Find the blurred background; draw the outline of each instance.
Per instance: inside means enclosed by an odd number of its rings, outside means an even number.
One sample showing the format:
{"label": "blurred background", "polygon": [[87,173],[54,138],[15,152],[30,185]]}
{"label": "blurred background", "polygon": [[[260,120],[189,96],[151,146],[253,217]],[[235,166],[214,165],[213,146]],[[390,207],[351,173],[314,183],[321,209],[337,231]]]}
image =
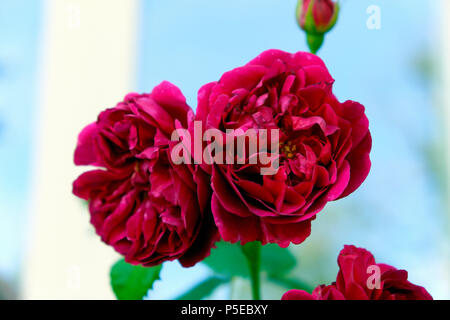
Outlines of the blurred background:
{"label": "blurred background", "polygon": [[[86,168],[76,168],[72,161],[77,134],[87,124],[95,120],[99,111],[114,105],[129,91],[148,92],[161,81],[168,80],[180,87],[195,110],[197,91],[204,83],[217,80],[224,71],[244,64],[266,49],[275,48],[293,52],[307,49],[304,35],[297,26],[294,17],[296,0],[33,0],[0,0],[0,299],[109,299],[114,297],[109,285],[109,268],[119,257],[98,239],[89,223],[87,208],[71,194],[71,182]],[[352,244],[370,249],[378,261],[408,270],[410,280],[425,287],[437,299],[450,299],[449,219],[450,215],[449,161],[450,154],[450,2],[443,0],[343,0],[338,25],[328,35],[320,54],[335,79],[335,92],[340,100],[352,99],[365,104],[373,137],[372,170],[367,180],[359,190],[344,200],[329,204],[313,223],[311,237],[301,245],[289,248],[299,262],[290,275],[313,286],[334,281],[338,269],[336,259],[344,244]],[[165,264],[161,277],[149,295],[149,299],[171,299],[210,275],[209,269],[203,264],[184,270],[175,262]],[[221,285],[209,298],[249,298],[250,294],[247,280],[234,279],[231,286]],[[286,289],[263,283],[263,298],[279,299]]]}

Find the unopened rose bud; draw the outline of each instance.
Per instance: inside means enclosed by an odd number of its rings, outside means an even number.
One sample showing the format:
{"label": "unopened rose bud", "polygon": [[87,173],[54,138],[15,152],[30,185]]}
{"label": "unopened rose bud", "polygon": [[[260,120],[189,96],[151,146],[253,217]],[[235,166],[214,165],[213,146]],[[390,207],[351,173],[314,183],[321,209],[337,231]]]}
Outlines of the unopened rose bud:
{"label": "unopened rose bud", "polygon": [[331,30],[336,24],[339,12],[339,5],[337,1],[331,0],[299,0],[298,2],[296,14],[298,25],[307,33],[307,41],[311,52],[316,53],[320,48],[324,40],[325,33]]}

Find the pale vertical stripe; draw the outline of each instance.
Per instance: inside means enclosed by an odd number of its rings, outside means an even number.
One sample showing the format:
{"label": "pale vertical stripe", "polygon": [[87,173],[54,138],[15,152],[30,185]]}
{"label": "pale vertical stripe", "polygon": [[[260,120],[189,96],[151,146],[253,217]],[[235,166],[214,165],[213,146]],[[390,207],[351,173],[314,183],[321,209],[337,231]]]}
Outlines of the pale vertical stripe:
{"label": "pale vertical stripe", "polygon": [[47,299],[51,298],[66,299],[104,299],[113,298],[109,283],[109,268],[117,257],[113,250],[100,242],[90,226],[86,207],[71,194],[71,183],[84,168],[75,168],[73,164],[73,153],[79,131],[87,124],[95,120],[99,111],[116,103],[132,88],[135,75],[135,65],[138,0],[46,0],[44,47],[41,77],[41,93],[38,130],[36,141],[32,208],[30,212],[31,221],[28,236],[28,249],[23,265],[22,297],[28,299]]}
{"label": "pale vertical stripe", "polygon": [[444,105],[445,126],[446,140],[447,144],[446,148],[447,154],[446,160],[447,168],[447,218],[446,225],[447,227],[445,231],[446,237],[443,242],[444,252],[443,250],[444,270],[444,277],[441,282],[445,283],[446,291],[442,296],[448,298],[450,294],[450,244],[449,240],[450,236],[449,234],[450,228],[450,1],[444,0],[444,12],[442,21],[443,27],[443,36],[442,40],[443,46],[442,59],[444,74],[444,79],[442,90],[445,96]]}
{"label": "pale vertical stripe", "polygon": [[[442,59],[444,74],[444,82],[443,91],[445,95],[445,100],[444,111],[446,119],[446,128],[447,138],[446,140],[448,144],[447,149],[447,153],[448,159],[447,163],[450,168],[450,1],[446,0],[444,5],[443,30],[443,37],[442,41],[444,49],[442,55]],[[450,170],[448,170],[448,181],[450,181]],[[448,188],[448,199],[450,199],[450,188]]]}

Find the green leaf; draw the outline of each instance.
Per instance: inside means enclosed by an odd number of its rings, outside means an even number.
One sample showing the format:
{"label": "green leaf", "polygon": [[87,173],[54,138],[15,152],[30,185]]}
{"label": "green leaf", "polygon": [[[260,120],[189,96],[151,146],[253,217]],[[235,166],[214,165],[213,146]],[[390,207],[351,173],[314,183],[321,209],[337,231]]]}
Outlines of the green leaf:
{"label": "green leaf", "polygon": [[124,259],[120,259],[111,269],[110,275],[111,279],[111,285],[116,297],[120,300],[142,300],[147,294],[150,289],[152,289],[154,282],[159,279],[159,275],[162,268],[162,265],[147,268],[140,266],[136,266],[126,263]]}
{"label": "green leaf", "polygon": [[[232,244],[225,242],[219,242],[216,249],[213,249],[210,256],[203,261],[206,265],[216,273],[228,277],[238,276],[246,278],[250,278],[247,262],[239,244]],[[275,244],[269,244],[261,247],[261,269],[271,275],[283,275],[289,272],[296,264],[296,259],[287,248],[282,248]]]}
{"label": "green leaf", "polygon": [[307,283],[301,280],[294,278],[290,278],[282,276],[272,275],[270,275],[269,278],[270,281],[278,285],[287,289],[293,289],[304,290],[310,293],[314,290],[314,287]]}
{"label": "green leaf", "polygon": [[210,256],[203,260],[203,264],[204,263],[217,274],[226,276],[230,278],[234,276],[249,277],[249,274],[247,262],[240,248],[240,245],[233,244],[226,242],[221,242],[217,243],[217,248],[213,249]]}
{"label": "green leaf", "polygon": [[262,247],[261,254],[261,266],[262,270],[266,271],[270,275],[281,275],[286,274],[290,271],[295,267],[297,262],[296,259],[289,250],[288,248],[282,248],[275,244],[269,244]]}
{"label": "green leaf", "polygon": [[229,279],[222,278],[218,277],[211,277],[198,284],[192,288],[187,292],[178,297],[177,300],[201,300],[207,297],[212,294],[214,290],[218,288],[221,285],[229,281]]}

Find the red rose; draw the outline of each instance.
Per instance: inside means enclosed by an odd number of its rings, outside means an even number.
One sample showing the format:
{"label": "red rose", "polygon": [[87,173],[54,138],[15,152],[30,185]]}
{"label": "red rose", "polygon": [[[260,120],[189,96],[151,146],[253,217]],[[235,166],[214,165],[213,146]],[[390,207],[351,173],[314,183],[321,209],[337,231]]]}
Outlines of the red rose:
{"label": "red rose", "polygon": [[328,286],[323,285],[319,286],[310,294],[302,290],[291,290],[283,295],[283,300],[432,300],[432,296],[422,287],[413,284],[407,280],[409,274],[404,270],[397,270],[396,268],[383,264],[376,264],[373,255],[365,249],[357,248],[354,246],[345,246],[338,257],[339,271],[336,282]]}
{"label": "red rose", "polygon": [[[201,121],[205,129],[214,128],[225,134],[227,129],[241,129],[245,132],[249,129],[280,129],[280,150],[279,169],[276,175],[260,175],[261,164],[215,164],[207,169],[212,175],[212,210],[216,224],[224,241],[245,243],[258,240],[264,243],[277,243],[284,248],[291,243],[300,244],[310,235],[310,223],[328,202],[347,196],[359,187],[369,173],[370,163],[371,138],[368,128],[368,120],[361,104],[351,101],[340,103],[332,93],[333,80],[321,59],[314,55],[302,52],[291,54],[277,50],[268,50],[245,66],[225,73],[219,81],[205,85],[199,92],[196,120]],[[251,153],[248,158],[256,155]]]}
{"label": "red rose", "polygon": [[178,259],[184,267],[191,266],[208,255],[214,242],[218,240],[218,234],[213,222],[209,206],[211,194],[209,176],[193,165],[173,165],[170,159],[172,144],[170,140],[172,132],[176,126],[187,126],[189,114],[193,116],[180,90],[169,82],[164,82],[153,90],[151,94],[130,94],[114,108],[102,112],[95,123],[88,126],[81,132],[75,154],[75,164],[80,165],[94,165],[105,169],[85,172],[74,183],[72,192],[79,197],[90,201],[91,222],[104,242],[112,246],[125,257],[127,262],[147,266],[157,265],[164,261]]}

